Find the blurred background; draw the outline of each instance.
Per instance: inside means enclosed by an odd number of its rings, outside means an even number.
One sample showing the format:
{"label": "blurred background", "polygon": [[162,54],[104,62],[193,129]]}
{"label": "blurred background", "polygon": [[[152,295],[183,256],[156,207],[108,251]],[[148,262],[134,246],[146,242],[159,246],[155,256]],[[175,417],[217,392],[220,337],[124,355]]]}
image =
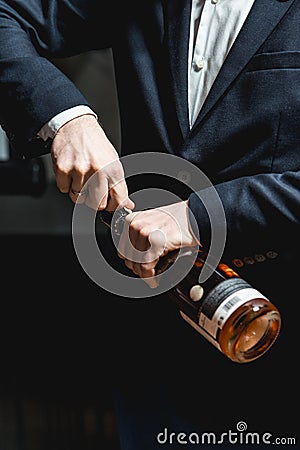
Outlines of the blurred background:
{"label": "blurred background", "polygon": [[[102,326],[106,318],[101,316],[101,305],[107,295],[86,276],[75,255],[72,240],[71,227],[73,204],[67,195],[60,193],[55,183],[50,154],[30,161],[15,160],[4,132],[0,127],[0,237],[2,293],[0,318],[1,322],[0,423],[0,450],[92,450],[96,449],[119,450],[118,436],[109,381],[106,352],[114,333]],[[119,119],[113,67],[110,50],[93,52],[62,60],[52,61],[69,76],[84,94],[97,113],[112,143],[119,149]],[[100,224],[98,232],[105,237],[105,231]]]}

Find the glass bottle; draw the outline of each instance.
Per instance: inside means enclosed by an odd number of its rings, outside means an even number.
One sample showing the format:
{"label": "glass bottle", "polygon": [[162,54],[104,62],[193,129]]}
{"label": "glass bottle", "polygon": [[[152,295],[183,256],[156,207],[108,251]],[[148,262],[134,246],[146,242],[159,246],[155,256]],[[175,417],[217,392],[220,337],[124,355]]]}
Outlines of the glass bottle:
{"label": "glass bottle", "polygon": [[[215,268],[211,266],[211,274],[207,280],[199,285],[199,277],[204,264],[209,264],[206,260],[206,253],[196,248],[187,248],[180,252],[173,251],[161,258],[156,268],[156,273],[161,276],[176,260],[176,272],[185,273],[185,267],[191,267],[188,273],[176,284],[169,289],[168,294],[175,303],[183,319],[225,355],[233,361],[239,363],[244,363],[252,361],[263,355],[272,345],[280,332],[281,324],[281,316],[279,310],[265,296],[243,279],[231,268],[221,261]],[[117,237],[121,234],[125,218],[130,211],[125,208],[121,208],[113,214],[103,210],[100,214],[102,222],[111,228],[112,233]]]}
{"label": "glass bottle", "polygon": [[[271,346],[278,336],[281,325],[281,316],[275,305],[268,300],[265,296],[239,276],[234,270],[221,261],[216,268],[211,268],[212,273],[208,279],[200,284],[198,280],[202,268],[206,261],[206,253],[197,249],[186,249],[179,257],[179,264],[176,269],[180,271],[180,265],[185,268],[187,263],[192,265],[191,269],[183,279],[168,291],[169,295],[176,304],[183,319],[187,322],[198,332],[230,359],[235,362],[244,363],[252,361],[263,355]],[[169,254],[168,262],[161,260],[157,272],[161,273],[177,259],[176,251],[173,255]],[[194,263],[189,262],[193,258]]]}

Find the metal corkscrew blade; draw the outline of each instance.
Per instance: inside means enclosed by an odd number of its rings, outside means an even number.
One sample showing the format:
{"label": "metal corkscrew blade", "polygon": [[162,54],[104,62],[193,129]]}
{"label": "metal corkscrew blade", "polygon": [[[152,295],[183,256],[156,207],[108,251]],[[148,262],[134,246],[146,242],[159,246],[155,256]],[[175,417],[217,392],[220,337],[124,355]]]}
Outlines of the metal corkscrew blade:
{"label": "metal corkscrew blade", "polygon": [[100,217],[101,221],[113,231],[114,235],[119,237],[121,234],[124,226],[125,218],[127,215],[131,213],[131,210],[125,207],[124,207],[117,210],[111,212],[106,210],[100,211]]}

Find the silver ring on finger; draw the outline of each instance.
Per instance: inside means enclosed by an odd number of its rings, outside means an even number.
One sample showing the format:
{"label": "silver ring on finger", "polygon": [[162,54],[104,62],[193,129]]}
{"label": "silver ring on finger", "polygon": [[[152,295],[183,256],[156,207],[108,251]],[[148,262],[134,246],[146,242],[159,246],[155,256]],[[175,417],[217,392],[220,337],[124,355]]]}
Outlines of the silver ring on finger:
{"label": "silver ring on finger", "polygon": [[84,190],[78,191],[77,191],[72,188],[71,187],[70,191],[72,194],[78,197],[84,195],[86,195],[87,191],[83,189]]}

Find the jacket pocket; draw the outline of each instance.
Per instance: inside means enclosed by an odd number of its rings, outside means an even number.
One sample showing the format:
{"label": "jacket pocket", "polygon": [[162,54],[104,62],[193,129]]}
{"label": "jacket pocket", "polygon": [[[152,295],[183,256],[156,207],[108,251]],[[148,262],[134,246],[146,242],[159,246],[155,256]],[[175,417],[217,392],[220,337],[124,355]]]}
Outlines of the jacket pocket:
{"label": "jacket pocket", "polygon": [[264,70],[270,70],[293,69],[300,69],[300,52],[294,51],[292,52],[276,52],[264,53],[256,54],[251,60],[247,66],[245,71],[250,72]]}

